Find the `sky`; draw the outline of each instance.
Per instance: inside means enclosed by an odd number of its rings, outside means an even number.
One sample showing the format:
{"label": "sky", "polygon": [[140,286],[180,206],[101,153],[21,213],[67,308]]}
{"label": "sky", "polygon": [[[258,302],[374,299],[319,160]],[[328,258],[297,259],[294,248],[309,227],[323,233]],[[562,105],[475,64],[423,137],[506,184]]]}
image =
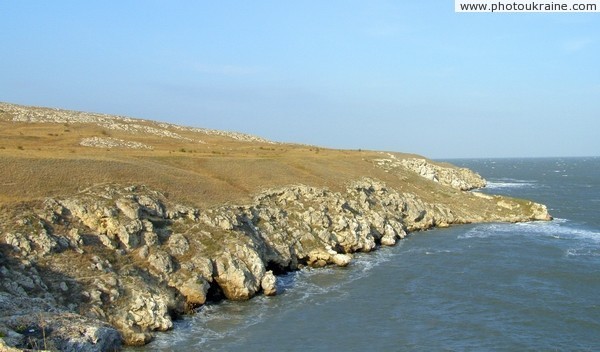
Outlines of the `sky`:
{"label": "sky", "polygon": [[335,148],[380,150],[416,153],[433,158],[585,156],[600,156],[600,13],[544,13],[524,14],[454,13],[454,0],[381,0],[165,1],[143,0],[99,1],[5,1],[0,1],[0,101],[131,116],[192,126],[246,132],[277,141],[303,143]]}

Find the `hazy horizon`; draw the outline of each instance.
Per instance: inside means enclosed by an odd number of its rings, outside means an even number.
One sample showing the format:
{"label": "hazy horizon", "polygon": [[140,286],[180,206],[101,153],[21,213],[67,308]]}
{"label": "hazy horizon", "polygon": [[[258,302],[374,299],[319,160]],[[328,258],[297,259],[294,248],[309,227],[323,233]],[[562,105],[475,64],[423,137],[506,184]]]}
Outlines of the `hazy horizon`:
{"label": "hazy horizon", "polygon": [[388,1],[275,2],[138,1],[97,3],[62,1],[47,3],[33,1],[3,2],[0,9],[4,15],[0,30],[4,50],[0,60],[0,101],[129,116],[193,126],[250,133],[277,141],[311,144],[331,148],[385,150],[420,154],[435,159],[525,157],[572,157],[600,155],[600,100],[600,24],[597,13],[476,14],[454,12],[454,1],[427,3],[415,0],[399,3]]}

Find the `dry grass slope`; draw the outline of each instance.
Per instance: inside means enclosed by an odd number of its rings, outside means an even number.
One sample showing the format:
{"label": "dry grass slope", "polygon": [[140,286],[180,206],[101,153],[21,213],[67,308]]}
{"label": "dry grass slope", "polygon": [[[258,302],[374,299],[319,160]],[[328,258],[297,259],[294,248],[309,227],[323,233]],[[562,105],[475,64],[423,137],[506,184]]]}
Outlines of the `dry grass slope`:
{"label": "dry grass slope", "polygon": [[[396,189],[416,193],[426,200],[449,202],[456,191],[439,186],[405,170],[390,173],[377,166],[375,160],[382,158],[382,152],[351,150],[336,150],[303,145],[271,142],[250,135],[184,127],[130,118],[0,103],[0,204],[8,205],[12,203],[74,193],[96,184],[111,182],[123,184],[145,184],[181,202],[198,207],[209,207],[225,203],[244,203],[262,189],[294,184],[302,184],[339,190],[349,182],[365,176],[381,180]],[[107,148],[105,144],[99,143],[97,147],[82,145],[82,141],[104,139],[148,147],[140,148],[121,146]],[[414,157],[397,153],[396,158]]]}

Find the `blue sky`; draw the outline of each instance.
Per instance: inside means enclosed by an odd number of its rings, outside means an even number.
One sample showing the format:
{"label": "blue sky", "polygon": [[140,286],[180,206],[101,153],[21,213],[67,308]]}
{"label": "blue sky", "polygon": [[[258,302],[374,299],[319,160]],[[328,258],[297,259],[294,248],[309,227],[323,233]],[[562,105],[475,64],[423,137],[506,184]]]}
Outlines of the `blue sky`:
{"label": "blue sky", "polygon": [[600,14],[495,14],[455,13],[453,0],[351,1],[20,1],[0,1],[0,77],[0,101],[126,115],[201,127],[241,131],[277,140],[351,149],[370,149],[411,152],[434,158],[600,155]]}

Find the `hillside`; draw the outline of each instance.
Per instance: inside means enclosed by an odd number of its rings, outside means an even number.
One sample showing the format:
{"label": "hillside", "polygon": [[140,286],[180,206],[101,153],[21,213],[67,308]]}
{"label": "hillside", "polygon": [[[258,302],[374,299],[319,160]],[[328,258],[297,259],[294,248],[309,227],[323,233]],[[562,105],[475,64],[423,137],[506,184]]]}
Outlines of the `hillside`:
{"label": "hillside", "polygon": [[478,174],[409,154],[356,150],[337,150],[304,145],[274,142],[246,134],[187,127],[125,117],[0,103],[0,303],[0,335],[7,344],[33,349],[49,342],[57,349],[101,351],[119,348],[121,342],[137,345],[151,341],[154,332],[172,328],[172,319],[214,299],[246,300],[257,294],[277,294],[277,275],[306,266],[350,265],[354,251],[368,252],[384,245],[393,245],[409,232],[472,222],[550,220],[546,207],[529,201],[469,192],[486,184]]}
{"label": "hillside", "polygon": [[397,189],[417,192],[423,197],[436,202],[439,190],[432,195],[435,185],[426,182],[412,172],[400,167],[389,170],[384,161],[413,157],[407,154],[351,150],[336,150],[304,145],[272,142],[245,134],[186,127],[131,118],[44,108],[26,107],[0,103],[0,191],[0,203],[7,203],[73,193],[94,185],[110,182],[122,184],[145,184],[183,202],[198,206],[212,206],[226,203],[244,203],[260,190],[293,184],[305,184],[337,190],[343,189],[347,183],[365,176],[376,178]]}
{"label": "hillside", "polygon": [[383,157],[380,153],[332,150],[308,146],[270,142],[253,136],[165,124],[119,117],[40,108],[28,108],[2,104],[0,108],[0,170],[2,179],[11,181],[0,184],[1,202],[19,201],[73,192],[99,183],[112,182],[125,184],[142,183],[161,190],[177,199],[192,204],[209,206],[226,202],[244,202],[252,194],[263,188],[298,183],[336,188],[348,181],[363,176],[366,169],[376,177],[394,179],[376,167],[373,160]]}

